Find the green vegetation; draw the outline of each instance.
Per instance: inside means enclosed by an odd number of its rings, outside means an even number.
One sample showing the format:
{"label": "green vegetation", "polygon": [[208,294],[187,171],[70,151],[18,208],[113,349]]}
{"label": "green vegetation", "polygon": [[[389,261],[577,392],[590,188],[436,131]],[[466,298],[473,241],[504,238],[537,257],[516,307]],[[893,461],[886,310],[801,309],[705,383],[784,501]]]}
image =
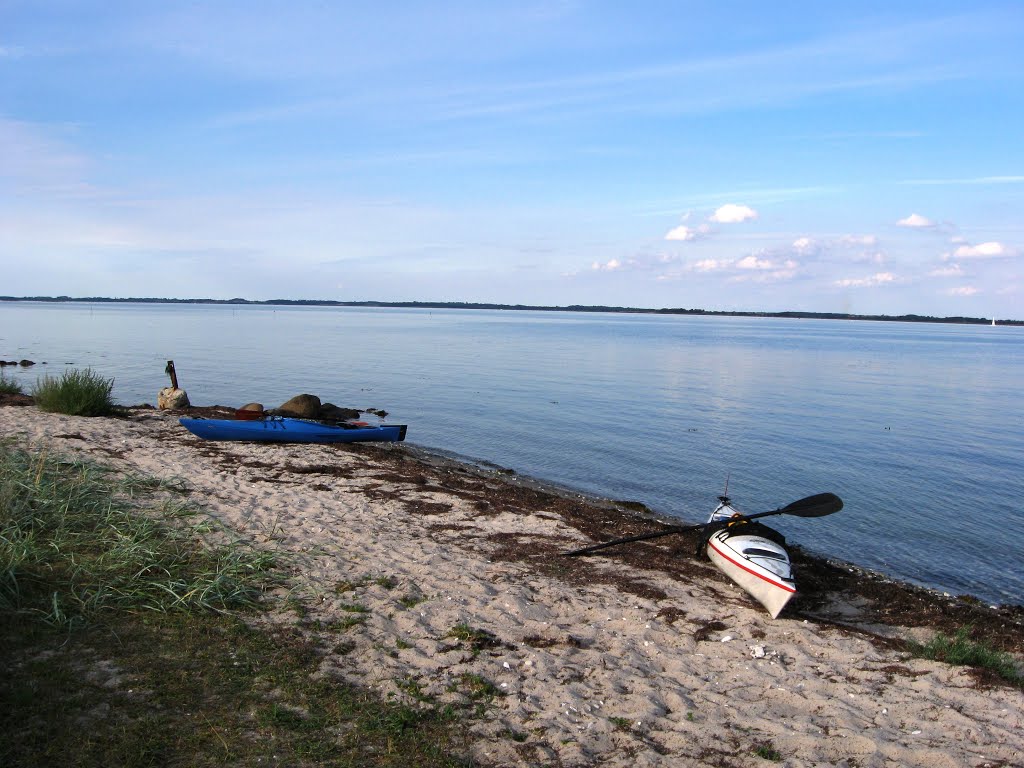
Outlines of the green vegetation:
{"label": "green vegetation", "polygon": [[38,380],[32,392],[37,407],[45,411],[81,416],[106,416],[114,412],[114,404],[111,398],[114,379],[105,379],[90,368],[68,370],[57,378],[47,375]]}
{"label": "green vegetation", "polygon": [[452,627],[446,636],[456,639],[462,644],[467,645],[474,658],[483,650],[487,648],[495,648],[501,646],[501,641],[492,633],[486,630],[472,627],[464,623]]}
{"label": "green vegetation", "polygon": [[1024,671],[1012,655],[993,649],[983,642],[972,640],[971,635],[972,628],[967,626],[960,629],[952,638],[940,633],[925,644],[909,643],[911,652],[916,656],[955,665],[966,666],[988,671],[997,677],[1024,690]]}
{"label": "green vegetation", "polygon": [[630,731],[634,721],[630,718],[619,716],[610,716],[608,719],[619,731]]}
{"label": "green vegetation", "polygon": [[394,589],[398,584],[398,580],[392,576],[382,576],[375,579],[374,582],[379,586],[387,590]]}
{"label": "green vegetation", "polygon": [[780,752],[775,748],[771,742],[766,742],[754,746],[753,754],[763,759],[775,762],[780,762],[783,758]]}
{"label": "green vegetation", "polygon": [[417,593],[409,593],[409,594],[402,596],[398,601],[401,606],[406,609],[410,609],[425,601],[427,598],[421,594]]}
{"label": "green vegetation", "polygon": [[476,673],[463,673],[460,677],[460,681],[470,699],[475,700],[490,700],[496,697],[506,695],[495,684],[486,678]]}
{"label": "green vegetation", "polygon": [[[182,487],[131,476],[115,477],[98,465],[72,461],[4,446],[0,450],[0,611],[13,616],[34,618],[56,626],[90,621],[109,608],[126,608],[165,611],[176,608],[221,610],[256,605],[273,560],[270,555],[235,546],[222,546],[216,549],[196,549],[193,541],[197,534],[184,525],[172,525],[196,514],[181,501]],[[154,495],[158,490],[164,493],[154,514],[140,514],[134,509],[142,497]],[[199,525],[209,526],[205,517]]]}
{"label": "green vegetation", "polygon": [[8,379],[4,373],[0,370],[0,394],[8,395],[13,394],[24,394],[20,383],[13,380]]}
{"label": "green vegetation", "polygon": [[453,725],[455,713],[420,696],[410,702],[382,701],[377,695],[319,674],[325,639],[291,625],[253,620],[267,600],[267,589],[280,583],[272,556],[239,542],[186,502],[184,485],[116,475],[102,467],[0,443],[0,678],[0,766],[74,764],[78,766],[253,765],[465,766],[466,730]]}

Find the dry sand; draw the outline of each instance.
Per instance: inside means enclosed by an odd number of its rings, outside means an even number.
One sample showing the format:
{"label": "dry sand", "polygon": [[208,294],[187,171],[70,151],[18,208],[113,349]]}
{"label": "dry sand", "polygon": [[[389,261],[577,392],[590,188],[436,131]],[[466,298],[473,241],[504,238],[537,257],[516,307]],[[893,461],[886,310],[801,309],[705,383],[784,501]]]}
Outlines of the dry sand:
{"label": "dry sand", "polygon": [[[758,744],[771,744],[787,766],[922,766],[928,768],[1024,765],[1024,695],[1020,690],[986,685],[964,668],[915,659],[878,637],[927,632],[879,625],[867,631],[837,623],[865,618],[856,601],[822,593],[774,620],[707,564],[691,558],[687,548],[661,539],[613,557],[566,559],[556,553],[594,540],[649,529],[653,525],[604,506],[535,491],[517,478],[418,460],[408,446],[314,446],[205,443],[187,433],[170,413],[133,408],[127,418],[81,418],[42,413],[33,407],[0,407],[0,433],[68,452],[80,452],[124,470],[165,478],[184,478],[207,510],[248,541],[290,554],[298,593],[308,606],[307,623],[318,621],[338,636],[320,670],[398,697],[407,697],[411,682],[439,701],[465,696],[468,680],[489,680],[501,693],[482,718],[468,721],[480,765],[659,766],[770,764],[752,753]],[[340,626],[354,603],[368,608],[364,622],[346,630]],[[1018,617],[995,613],[1008,637],[1021,637]],[[477,651],[451,633],[459,625],[477,630]]]}

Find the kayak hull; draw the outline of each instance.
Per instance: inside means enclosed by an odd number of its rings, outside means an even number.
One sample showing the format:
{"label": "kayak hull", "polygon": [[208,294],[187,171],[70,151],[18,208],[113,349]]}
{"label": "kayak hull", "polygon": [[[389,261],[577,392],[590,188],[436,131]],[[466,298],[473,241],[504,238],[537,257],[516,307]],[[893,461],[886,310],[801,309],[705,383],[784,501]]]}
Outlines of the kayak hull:
{"label": "kayak hull", "polygon": [[724,501],[712,515],[709,523],[722,526],[710,534],[706,546],[707,557],[728,577],[765,607],[773,619],[777,617],[797,592],[788,553],[783,545],[784,539],[775,531],[755,522],[738,522],[730,526],[726,521],[738,512]]}
{"label": "kayak hull", "polygon": [[180,418],[179,422],[193,434],[202,439],[216,441],[234,441],[300,443],[400,442],[405,439],[407,425],[355,426],[338,426],[285,417],[270,417],[256,420],[202,419]]}

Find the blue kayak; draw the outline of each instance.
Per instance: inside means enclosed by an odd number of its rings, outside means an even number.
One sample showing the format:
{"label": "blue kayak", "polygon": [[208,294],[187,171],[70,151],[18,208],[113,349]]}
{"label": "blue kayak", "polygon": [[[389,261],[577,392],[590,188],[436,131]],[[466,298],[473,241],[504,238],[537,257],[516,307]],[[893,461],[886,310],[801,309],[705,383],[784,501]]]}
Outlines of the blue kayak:
{"label": "blue kayak", "polygon": [[407,425],[336,425],[285,417],[269,417],[255,420],[208,419],[198,418],[180,418],[179,422],[192,433],[204,440],[309,443],[392,442],[404,441]]}

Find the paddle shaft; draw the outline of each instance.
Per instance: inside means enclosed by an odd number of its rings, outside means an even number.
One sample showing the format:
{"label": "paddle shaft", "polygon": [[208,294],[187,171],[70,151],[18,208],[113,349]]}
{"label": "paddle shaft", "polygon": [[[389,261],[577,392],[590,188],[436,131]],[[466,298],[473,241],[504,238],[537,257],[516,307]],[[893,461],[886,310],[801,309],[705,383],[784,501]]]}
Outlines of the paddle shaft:
{"label": "paddle shaft", "polygon": [[[830,493],[824,493],[802,499],[777,510],[740,516],[736,521],[746,521],[779,514],[789,514],[805,517],[816,517],[828,515],[840,510],[844,506],[838,496]],[[590,546],[561,554],[565,556],[574,556],[586,554],[621,544],[646,540],[706,528],[709,523],[687,526],[677,526],[667,529],[623,538]]]}

